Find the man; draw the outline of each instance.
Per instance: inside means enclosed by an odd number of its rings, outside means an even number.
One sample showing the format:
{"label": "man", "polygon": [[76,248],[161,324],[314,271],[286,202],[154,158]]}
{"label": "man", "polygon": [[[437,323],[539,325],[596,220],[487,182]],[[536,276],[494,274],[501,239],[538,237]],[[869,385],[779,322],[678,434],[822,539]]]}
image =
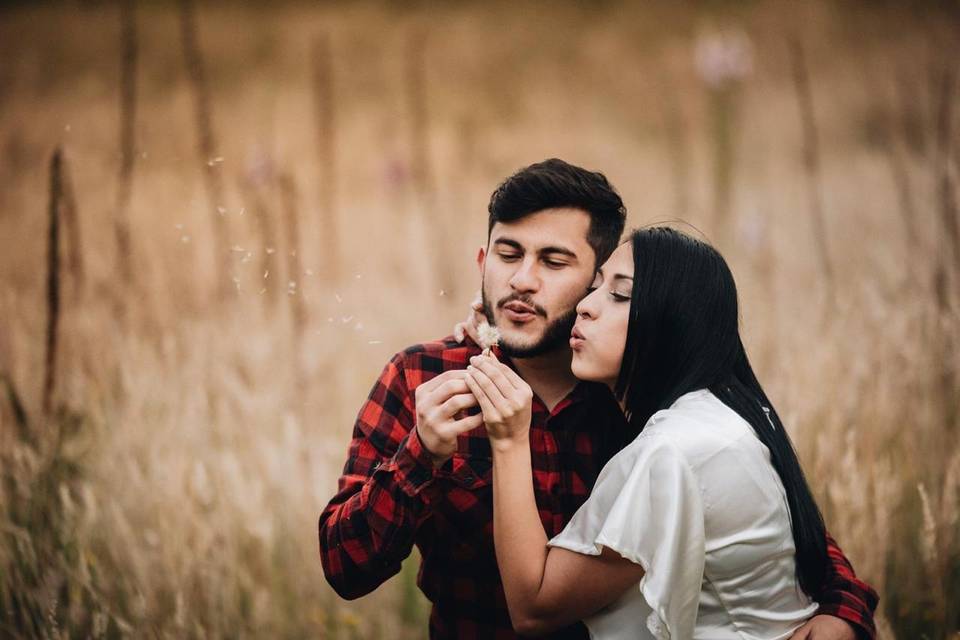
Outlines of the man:
{"label": "man", "polygon": [[[392,357],[359,413],[339,489],[319,518],[321,558],[327,580],[341,596],[351,599],[367,594],[396,573],[416,543],[423,559],[418,584],[431,603],[430,638],[514,638],[496,562],[493,543],[490,445],[474,398],[463,379],[469,358],[481,351],[472,341],[462,344],[450,338],[414,346]],[[478,252],[485,313],[500,331],[500,354],[531,387],[535,395],[530,433],[537,503],[548,538],[559,533],[588,495],[604,463],[632,438],[619,408],[605,386],[577,381],[570,371],[569,333],[576,316],[575,307],[593,280],[595,270],[615,249],[625,223],[624,205],[605,177],[555,159],[529,166],[507,179],[490,198],[487,246]],[[834,541],[828,540],[834,572],[826,590],[813,596],[820,604],[819,614],[799,631],[794,638],[834,639],[875,636],[872,614],[877,594],[857,577]],[[585,626],[577,624],[549,635],[553,638],[587,638]]]}

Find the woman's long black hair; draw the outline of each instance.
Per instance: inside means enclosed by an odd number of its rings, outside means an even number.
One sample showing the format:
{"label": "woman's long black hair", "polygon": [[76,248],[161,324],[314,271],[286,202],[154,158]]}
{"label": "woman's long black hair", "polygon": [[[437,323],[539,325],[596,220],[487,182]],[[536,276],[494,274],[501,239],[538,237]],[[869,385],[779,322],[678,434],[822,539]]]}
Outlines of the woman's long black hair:
{"label": "woman's long black hair", "polygon": [[705,388],[745,419],[769,451],[773,465],[785,487],[796,550],[797,577],[805,593],[816,595],[827,580],[830,569],[823,518],[808,485],[794,449],[778,415],[753,372],[740,337],[737,292],[733,276],[723,257],[710,245],[669,227],[653,227],[636,230],[631,235],[635,272],[628,331],[622,365],[615,393],[623,404],[632,430],[637,434],[656,411],[670,407],[683,394]]}

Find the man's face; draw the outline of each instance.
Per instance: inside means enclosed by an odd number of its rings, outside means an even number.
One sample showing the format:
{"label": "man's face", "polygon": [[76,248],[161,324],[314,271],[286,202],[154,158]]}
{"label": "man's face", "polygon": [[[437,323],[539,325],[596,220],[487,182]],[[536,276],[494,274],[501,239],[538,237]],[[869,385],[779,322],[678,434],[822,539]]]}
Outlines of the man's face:
{"label": "man's face", "polygon": [[514,222],[494,224],[487,248],[479,253],[479,262],[483,276],[482,294],[486,316],[500,331],[500,346],[507,355],[524,358],[567,347],[571,329],[576,318],[576,306],[593,280],[595,268],[595,253],[586,240],[591,217],[583,210],[564,208],[539,211]]}

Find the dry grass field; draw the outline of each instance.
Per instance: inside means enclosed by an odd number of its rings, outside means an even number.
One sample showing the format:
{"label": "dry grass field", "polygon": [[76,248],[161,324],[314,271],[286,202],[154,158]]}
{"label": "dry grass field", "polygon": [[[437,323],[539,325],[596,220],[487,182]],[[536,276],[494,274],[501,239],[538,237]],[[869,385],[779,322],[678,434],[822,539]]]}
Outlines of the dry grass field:
{"label": "dry grass field", "polygon": [[486,199],[500,180],[525,164],[556,156],[606,173],[626,200],[631,225],[683,219],[723,248],[739,281],[749,351],[796,442],[831,531],[864,577],[882,594],[878,619],[882,638],[954,638],[960,631],[960,443],[960,16],[954,3],[779,1],[678,3],[568,2],[193,3],[120,1],[11,4],[0,8],[0,583],[0,637],[335,638],[425,638],[427,606],[415,586],[415,557],[398,577],[366,599],[344,603],[326,586],[317,556],[316,517],[333,493],[356,411],[387,358],[407,345],[447,334],[479,286],[473,258],[486,237]]}

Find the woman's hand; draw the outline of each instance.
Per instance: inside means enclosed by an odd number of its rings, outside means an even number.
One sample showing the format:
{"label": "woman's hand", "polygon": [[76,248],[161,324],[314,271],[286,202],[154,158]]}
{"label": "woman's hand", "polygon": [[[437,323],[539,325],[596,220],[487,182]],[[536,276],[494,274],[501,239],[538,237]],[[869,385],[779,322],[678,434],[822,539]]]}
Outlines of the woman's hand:
{"label": "woman's hand", "polygon": [[453,334],[455,339],[458,343],[462,343],[467,335],[476,343],[480,345],[479,327],[486,322],[486,318],[483,312],[482,294],[479,290],[470,305],[470,310],[466,318],[463,322],[457,323],[454,327]]}
{"label": "woman's hand", "polygon": [[511,369],[491,356],[480,355],[472,357],[464,379],[480,405],[489,438],[494,450],[504,450],[516,445],[529,446],[529,431],[532,413],[532,391],[529,385],[524,381]]}

